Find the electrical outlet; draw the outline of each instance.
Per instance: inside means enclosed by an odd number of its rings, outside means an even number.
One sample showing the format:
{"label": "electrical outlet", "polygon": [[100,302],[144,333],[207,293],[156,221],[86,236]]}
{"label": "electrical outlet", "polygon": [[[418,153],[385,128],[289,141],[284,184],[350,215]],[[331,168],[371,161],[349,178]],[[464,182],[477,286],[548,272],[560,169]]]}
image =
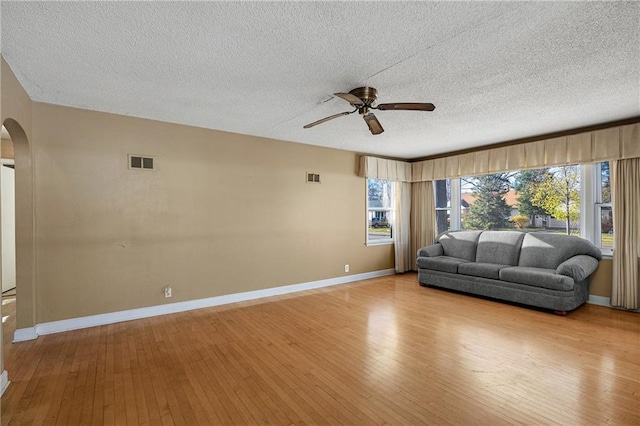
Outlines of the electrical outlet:
{"label": "electrical outlet", "polygon": [[164,294],[165,298],[171,298],[172,296],[172,288],[169,286],[168,286],[164,288]]}
{"label": "electrical outlet", "polygon": [[347,264],[345,264],[344,269],[345,272],[349,272],[350,270],[350,266]]}

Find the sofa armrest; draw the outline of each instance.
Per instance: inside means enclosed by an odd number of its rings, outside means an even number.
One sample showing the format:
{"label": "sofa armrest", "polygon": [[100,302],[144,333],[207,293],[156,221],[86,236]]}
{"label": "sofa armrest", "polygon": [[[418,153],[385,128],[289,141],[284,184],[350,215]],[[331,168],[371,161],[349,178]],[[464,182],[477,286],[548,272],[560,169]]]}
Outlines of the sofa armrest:
{"label": "sofa armrest", "polygon": [[577,282],[582,281],[592,274],[597,269],[599,262],[596,258],[586,255],[579,255],[572,257],[559,265],[556,270],[557,274],[568,276],[572,278]]}
{"label": "sofa armrest", "polygon": [[418,250],[417,257],[431,257],[442,256],[444,252],[443,253],[443,248],[441,244],[437,243],[426,247],[424,247]]}

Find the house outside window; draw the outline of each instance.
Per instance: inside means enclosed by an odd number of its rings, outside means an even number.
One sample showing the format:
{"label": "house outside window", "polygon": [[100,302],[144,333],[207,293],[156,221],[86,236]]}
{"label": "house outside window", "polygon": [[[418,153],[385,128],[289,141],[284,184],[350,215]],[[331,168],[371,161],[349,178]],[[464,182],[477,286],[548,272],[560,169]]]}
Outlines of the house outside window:
{"label": "house outside window", "polygon": [[367,245],[384,244],[388,244],[393,242],[393,224],[394,214],[394,183],[391,181],[369,178],[367,181]]}

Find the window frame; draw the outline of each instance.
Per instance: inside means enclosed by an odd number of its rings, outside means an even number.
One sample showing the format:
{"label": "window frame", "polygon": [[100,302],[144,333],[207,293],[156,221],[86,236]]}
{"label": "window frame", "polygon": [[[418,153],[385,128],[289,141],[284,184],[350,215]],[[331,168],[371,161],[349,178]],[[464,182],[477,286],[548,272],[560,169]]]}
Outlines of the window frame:
{"label": "window frame", "polygon": [[[611,201],[605,202],[602,198],[602,166],[603,162],[594,163],[595,168],[594,179],[594,190],[595,194],[594,211],[594,243],[601,251],[603,255],[609,256],[613,255],[614,245],[603,247],[602,244],[602,220],[601,220],[603,208],[611,210],[611,216],[613,221],[613,207]],[[612,234],[613,236],[614,229],[614,225],[612,221]],[[609,162],[609,168],[612,166]]]}
{"label": "window frame", "polygon": [[[388,245],[394,243],[393,238],[393,231],[395,215],[395,182],[383,179],[367,178],[365,191],[366,193],[366,206],[365,229],[365,245],[368,246]],[[372,180],[388,182],[391,194],[389,194],[389,207],[370,207],[369,187],[369,181]],[[387,220],[389,223],[389,238],[382,238],[370,239],[370,225],[371,217],[370,212],[381,212],[383,211],[387,212]]]}

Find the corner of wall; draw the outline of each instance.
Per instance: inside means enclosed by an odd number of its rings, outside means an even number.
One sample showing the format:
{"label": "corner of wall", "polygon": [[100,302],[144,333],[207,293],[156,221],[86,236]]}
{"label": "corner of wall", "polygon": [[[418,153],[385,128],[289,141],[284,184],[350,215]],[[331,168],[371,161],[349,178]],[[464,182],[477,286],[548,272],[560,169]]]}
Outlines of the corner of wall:
{"label": "corner of wall", "polygon": [[0,376],[0,396],[2,396],[9,385],[8,374],[6,370],[3,370]]}

